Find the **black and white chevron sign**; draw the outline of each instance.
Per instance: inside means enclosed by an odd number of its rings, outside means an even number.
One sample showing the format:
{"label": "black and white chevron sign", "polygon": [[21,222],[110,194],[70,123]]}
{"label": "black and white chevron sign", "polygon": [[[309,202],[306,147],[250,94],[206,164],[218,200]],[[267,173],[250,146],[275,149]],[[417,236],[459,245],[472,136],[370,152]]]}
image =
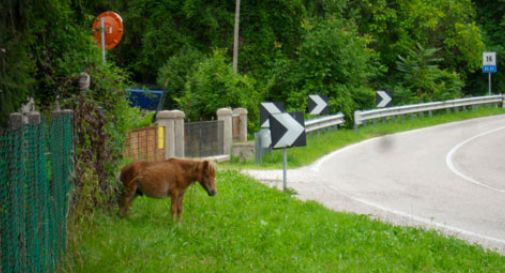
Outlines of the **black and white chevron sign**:
{"label": "black and white chevron sign", "polygon": [[315,115],[319,115],[323,114],[323,115],[327,114],[328,110],[327,103],[327,97],[322,95],[312,94],[313,95],[309,95],[308,106],[308,110],[310,114]]}
{"label": "black and white chevron sign", "polygon": [[270,128],[272,144],[272,148],[275,149],[302,146],[306,146],[306,137],[304,123],[305,125],[303,113],[299,112],[293,113],[278,113],[270,115]]}
{"label": "black and white chevron sign", "polygon": [[385,91],[381,90],[378,90],[376,93],[376,107],[379,108],[390,107],[392,103],[392,99],[390,95]]}
{"label": "black and white chevron sign", "polygon": [[261,102],[260,107],[260,122],[261,128],[268,128],[269,126],[269,116],[272,114],[276,114],[281,113],[284,111],[284,107],[283,103],[279,102]]}

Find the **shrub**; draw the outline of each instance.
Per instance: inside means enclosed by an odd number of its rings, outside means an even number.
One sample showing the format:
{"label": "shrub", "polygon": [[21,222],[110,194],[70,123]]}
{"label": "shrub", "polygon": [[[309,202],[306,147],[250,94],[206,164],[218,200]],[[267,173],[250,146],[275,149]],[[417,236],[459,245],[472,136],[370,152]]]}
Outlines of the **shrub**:
{"label": "shrub", "polygon": [[242,107],[247,108],[250,122],[249,126],[252,130],[256,125],[255,123],[258,118],[259,93],[255,88],[255,81],[246,75],[241,75],[233,72],[229,61],[221,50],[215,50],[212,55],[206,58],[195,67],[195,71],[189,75],[188,79],[185,85],[184,95],[177,99],[180,106],[190,120],[209,119],[213,118],[217,110],[222,107]]}
{"label": "shrub", "polygon": [[330,110],[343,112],[351,118],[354,109],[368,107],[373,101],[373,91],[367,87],[373,79],[382,72],[382,67],[377,61],[378,54],[367,48],[367,39],[358,35],[353,25],[345,24],[334,18],[308,21],[304,24],[305,34],[303,42],[298,50],[297,57],[294,61],[284,60],[277,62],[273,69],[269,84],[267,85],[268,95],[289,103],[290,108],[304,111],[306,107],[308,94],[315,93],[327,95],[330,101]]}
{"label": "shrub", "polygon": [[419,44],[414,48],[408,50],[406,57],[398,56],[397,68],[400,73],[401,80],[406,88],[410,89],[412,97],[416,98],[420,101],[444,100],[452,98],[458,98],[461,94],[461,89],[464,84],[456,72],[452,72],[438,68],[438,63],[443,60],[434,56],[440,49],[430,48],[426,48]]}
{"label": "shrub", "polygon": [[165,109],[170,109],[175,107],[176,105],[175,99],[183,95],[186,82],[188,77],[194,70],[196,66],[205,56],[199,51],[193,48],[185,47],[176,54],[169,58],[167,62],[159,69],[157,79],[158,85],[162,86],[166,90]]}

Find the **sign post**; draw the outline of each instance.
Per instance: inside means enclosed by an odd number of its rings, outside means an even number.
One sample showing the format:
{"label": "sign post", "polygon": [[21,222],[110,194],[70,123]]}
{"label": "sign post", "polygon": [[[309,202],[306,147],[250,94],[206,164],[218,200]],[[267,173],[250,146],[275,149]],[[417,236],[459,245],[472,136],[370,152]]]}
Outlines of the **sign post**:
{"label": "sign post", "polygon": [[483,65],[482,69],[484,73],[488,73],[488,95],[492,95],[492,78],[491,74],[497,72],[496,59],[496,52],[484,52],[483,55]]}
{"label": "sign post", "polygon": [[296,113],[279,113],[270,115],[269,119],[272,144],[271,143],[273,149],[283,149],[283,190],[287,191],[287,161],[288,159],[287,148],[293,147],[304,146],[306,145],[306,139],[304,117],[303,113],[298,112]]}
{"label": "sign post", "polygon": [[102,61],[105,65],[106,61],[106,56],[105,39],[105,18],[101,17],[100,20],[100,32],[101,40],[102,57]]}

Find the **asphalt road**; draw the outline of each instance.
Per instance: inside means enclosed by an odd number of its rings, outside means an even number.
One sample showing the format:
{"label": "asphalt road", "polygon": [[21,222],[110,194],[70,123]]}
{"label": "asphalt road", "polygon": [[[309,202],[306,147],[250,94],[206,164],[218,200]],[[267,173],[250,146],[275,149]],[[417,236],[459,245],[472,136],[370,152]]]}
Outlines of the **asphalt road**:
{"label": "asphalt road", "polygon": [[[496,250],[505,254],[505,115],[502,115],[449,124],[376,138],[346,147],[322,158],[310,166],[288,171],[288,187],[295,189],[301,199],[315,200],[332,209],[370,215],[396,224],[434,228],[443,232]],[[282,171],[251,171],[246,172],[269,185],[281,187]]]}

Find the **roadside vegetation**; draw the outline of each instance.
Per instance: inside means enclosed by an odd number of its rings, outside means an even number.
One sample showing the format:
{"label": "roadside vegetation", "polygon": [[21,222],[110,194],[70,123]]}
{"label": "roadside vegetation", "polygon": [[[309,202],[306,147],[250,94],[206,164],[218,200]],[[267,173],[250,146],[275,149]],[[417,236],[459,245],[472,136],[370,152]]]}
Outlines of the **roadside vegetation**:
{"label": "roadside vegetation", "polygon": [[[127,105],[125,88],[135,86],[166,89],[165,109],[182,109],[191,120],[211,119],[218,107],[247,107],[249,114],[249,133],[259,129],[259,101],[283,101],[288,111],[305,111],[308,94],[317,93],[328,96],[330,112],[342,112],[350,118],[354,110],[374,108],[374,91],[380,89],[391,91],[397,105],[487,94],[487,78],[480,70],[482,51],[496,51],[498,56],[505,56],[503,15],[505,6],[501,1],[437,0],[394,0],[242,1],[238,74],[232,71],[231,64],[235,1],[215,0],[158,1],[146,0],[106,0],[88,1],[66,0],[31,1],[18,0],[0,2],[0,130],[6,127],[9,114],[18,110],[28,97],[34,97],[37,111],[48,113],[57,107],[74,109],[75,147],[75,179],[71,206],[68,256],[60,272],[200,272],[204,271],[239,272],[330,272],[461,271],[504,272],[503,257],[453,239],[415,229],[384,225],[367,217],[332,212],[312,202],[301,202],[290,196],[267,188],[231,170],[220,170],[220,197],[213,199],[204,198],[196,187],[187,198],[185,220],[178,225],[170,221],[167,202],[143,199],[136,202],[131,216],[123,221],[115,216],[117,194],[120,189],[115,175],[123,164],[122,150],[127,130],[150,124],[152,118]],[[347,129],[310,136],[307,147],[290,150],[289,167],[306,165],[337,148],[375,136],[483,115],[503,113],[500,109],[481,110],[365,127],[356,132]],[[107,64],[102,63],[100,51],[92,36],[91,25],[97,14],[111,9],[123,17],[125,28],[124,38],[117,47],[107,52]],[[260,167],[276,168],[280,166],[280,153],[272,152]],[[88,92],[79,91],[79,77],[83,71],[92,77]],[[505,73],[495,73],[492,86],[499,92],[505,89]],[[231,162],[222,169],[256,166],[251,162]],[[498,57],[498,67],[505,67],[505,58]]]}
{"label": "roadside vegetation", "polygon": [[105,272],[110,273],[147,272],[488,272],[505,272],[505,257],[455,238],[443,236],[434,231],[389,225],[362,215],[334,212],[314,202],[303,202],[290,195],[263,185],[235,170],[220,170],[218,174],[218,195],[209,198],[201,187],[195,185],[186,193],[182,223],[174,223],[170,218],[169,199],[137,198],[125,220],[116,216],[116,211],[110,212],[97,211],[71,230],[70,250],[60,272]]}

